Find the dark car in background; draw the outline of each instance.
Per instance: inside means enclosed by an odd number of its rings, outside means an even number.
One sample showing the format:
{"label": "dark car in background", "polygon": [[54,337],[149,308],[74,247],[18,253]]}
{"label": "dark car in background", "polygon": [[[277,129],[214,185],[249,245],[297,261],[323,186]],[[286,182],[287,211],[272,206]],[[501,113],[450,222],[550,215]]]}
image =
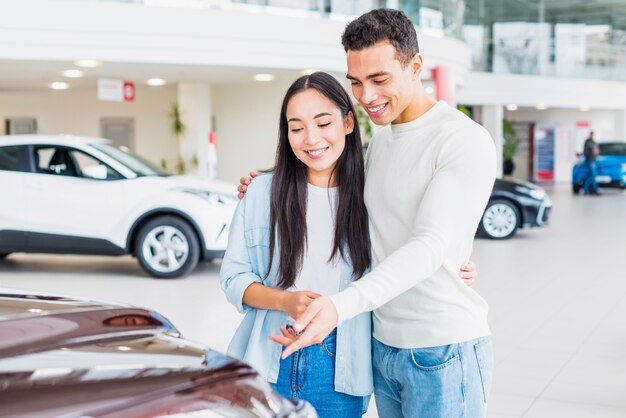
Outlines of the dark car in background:
{"label": "dark car in background", "polygon": [[167,319],[155,312],[133,307],[47,294],[12,290],[0,288],[0,416],[16,418],[55,417],[112,417],[140,418],[169,416],[210,418],[217,417],[303,417],[318,417],[310,404],[302,401],[296,402],[280,397],[255,370],[241,362],[183,338],[177,330]]}
{"label": "dark car in background", "polygon": [[544,189],[531,183],[508,179],[496,179],[491,196],[479,225],[478,236],[494,239],[504,239],[512,237],[518,229],[545,226],[548,222],[552,205],[551,201]]}
{"label": "dark car in background", "polygon": [[[599,187],[608,187],[624,189],[626,186],[626,142],[604,142],[598,144],[600,151],[596,161],[597,172],[596,179]],[[588,170],[586,166],[584,157],[580,157],[572,171],[572,190],[574,194],[578,194],[582,190],[585,181],[588,176]]]}

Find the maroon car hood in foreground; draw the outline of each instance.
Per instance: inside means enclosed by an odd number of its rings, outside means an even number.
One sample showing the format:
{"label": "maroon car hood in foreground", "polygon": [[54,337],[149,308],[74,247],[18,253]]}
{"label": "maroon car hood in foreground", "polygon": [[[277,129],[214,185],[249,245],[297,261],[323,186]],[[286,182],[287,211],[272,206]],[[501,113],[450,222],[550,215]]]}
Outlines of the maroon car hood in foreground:
{"label": "maroon car hood in foreground", "polygon": [[309,405],[301,402],[297,405],[281,397],[250,367],[236,360],[181,338],[175,327],[159,314],[143,309],[49,295],[27,294],[0,289],[0,416],[20,418],[33,417],[155,417],[203,410],[202,417],[315,417]]}

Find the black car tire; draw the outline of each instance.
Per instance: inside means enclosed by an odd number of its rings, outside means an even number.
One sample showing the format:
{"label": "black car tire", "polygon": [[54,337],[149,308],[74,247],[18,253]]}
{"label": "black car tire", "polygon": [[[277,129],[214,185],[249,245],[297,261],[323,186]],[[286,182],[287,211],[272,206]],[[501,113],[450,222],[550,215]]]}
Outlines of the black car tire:
{"label": "black car tire", "polygon": [[5,258],[9,255],[11,254],[9,253],[0,253],[0,260]]}
{"label": "black car tire", "polygon": [[579,182],[578,184],[573,184],[572,186],[572,190],[573,194],[578,195],[580,192],[582,188],[582,186]]}
{"label": "black car tire", "polygon": [[494,199],[488,203],[479,226],[479,231],[480,235],[488,238],[497,240],[510,238],[515,234],[520,224],[520,213],[517,207],[510,201],[502,199]]}
{"label": "black car tire", "polygon": [[[190,273],[197,265],[200,253],[199,240],[193,228],[183,219],[173,216],[160,216],[149,221],[140,228],[136,236],[134,251],[141,267],[152,277],[168,279],[182,277]],[[167,263],[164,262],[167,257]]]}

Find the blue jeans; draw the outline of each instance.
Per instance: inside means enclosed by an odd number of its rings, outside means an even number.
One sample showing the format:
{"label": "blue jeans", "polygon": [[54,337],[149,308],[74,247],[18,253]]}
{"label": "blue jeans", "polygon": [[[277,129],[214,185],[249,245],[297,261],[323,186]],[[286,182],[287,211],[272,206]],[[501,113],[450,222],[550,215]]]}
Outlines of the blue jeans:
{"label": "blue jeans", "polygon": [[334,381],[336,342],[336,329],[321,343],[300,350],[280,362],[280,368],[277,383],[273,385],[276,391],[282,396],[295,399],[302,399],[308,401],[317,411],[319,418],[354,418],[363,416],[365,403],[369,398],[354,396],[334,391]]}
{"label": "blue jeans", "polygon": [[490,337],[483,337],[478,339],[458,344],[418,349],[400,349],[388,346],[373,338],[373,356],[375,399],[379,415],[384,418],[437,417],[445,418],[464,417],[485,417],[488,396],[492,379],[493,365],[493,351]]}
{"label": "blue jeans", "polygon": [[585,162],[587,169],[587,176],[585,180],[583,188],[585,194],[598,194],[598,185],[596,179],[597,171],[597,167],[595,162]]}

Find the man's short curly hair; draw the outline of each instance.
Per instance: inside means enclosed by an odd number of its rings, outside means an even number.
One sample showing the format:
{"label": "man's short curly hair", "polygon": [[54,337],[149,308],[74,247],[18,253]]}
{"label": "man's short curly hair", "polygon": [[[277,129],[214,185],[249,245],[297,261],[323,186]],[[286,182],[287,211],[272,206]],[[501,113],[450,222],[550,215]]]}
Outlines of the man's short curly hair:
{"label": "man's short curly hair", "polygon": [[412,23],[406,15],[401,11],[393,9],[376,9],[362,15],[347,26],[342,36],[342,44],[346,52],[350,50],[357,51],[370,47],[380,42],[388,41],[393,45],[396,51],[396,56],[403,66],[407,65],[419,50],[416,32]]}

